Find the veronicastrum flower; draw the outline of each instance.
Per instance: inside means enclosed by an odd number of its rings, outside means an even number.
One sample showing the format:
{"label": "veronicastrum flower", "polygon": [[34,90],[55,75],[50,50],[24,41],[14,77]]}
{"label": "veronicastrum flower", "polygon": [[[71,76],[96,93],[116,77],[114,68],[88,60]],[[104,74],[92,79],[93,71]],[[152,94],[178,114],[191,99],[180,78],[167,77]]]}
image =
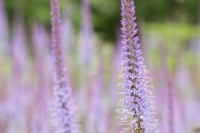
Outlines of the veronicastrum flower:
{"label": "veronicastrum flower", "polygon": [[67,80],[66,71],[65,66],[64,68],[63,49],[61,44],[60,27],[60,21],[59,0],[51,0],[51,12],[52,32],[52,51],[54,62],[54,74],[55,86],[54,90],[55,104],[55,109],[57,132],[60,133],[79,133],[79,129],[74,111],[74,105],[72,101],[71,90],[70,86],[69,85],[69,81]]}
{"label": "veronicastrum flower", "polygon": [[122,18],[121,22],[122,28],[121,27],[122,35],[122,56],[123,74],[122,79],[123,77],[123,82],[120,88],[121,89],[120,93],[121,97],[120,102],[121,108],[119,111],[121,115],[120,119],[120,123],[126,126],[123,132],[142,133],[146,131],[149,131],[150,127],[155,130],[157,123],[154,117],[155,112],[154,109],[154,103],[151,92],[148,89],[152,87],[149,84],[149,79],[147,76],[147,72],[142,54],[141,44],[139,42],[138,31],[136,27],[137,26],[136,22],[134,0],[121,0],[121,8],[122,12],[121,13]]}

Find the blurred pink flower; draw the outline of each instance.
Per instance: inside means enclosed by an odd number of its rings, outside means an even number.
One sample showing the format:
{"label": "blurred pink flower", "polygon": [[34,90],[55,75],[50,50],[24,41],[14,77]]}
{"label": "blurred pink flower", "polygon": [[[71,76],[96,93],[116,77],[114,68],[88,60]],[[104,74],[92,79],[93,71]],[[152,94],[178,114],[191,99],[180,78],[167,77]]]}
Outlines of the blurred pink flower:
{"label": "blurred pink flower", "polygon": [[59,133],[79,133],[79,128],[77,122],[76,115],[74,111],[74,105],[72,100],[71,89],[69,83],[67,79],[67,73],[64,64],[64,55],[62,46],[61,42],[60,27],[61,20],[60,17],[59,0],[51,0],[51,12],[52,32],[52,50],[54,65],[54,78],[55,84],[54,88],[55,108],[56,121],[57,131]]}
{"label": "blurred pink flower", "polygon": [[82,63],[85,64],[90,64],[92,59],[94,50],[93,33],[93,29],[91,16],[90,5],[89,0],[81,0],[82,4],[82,19],[80,40],[80,58]]}

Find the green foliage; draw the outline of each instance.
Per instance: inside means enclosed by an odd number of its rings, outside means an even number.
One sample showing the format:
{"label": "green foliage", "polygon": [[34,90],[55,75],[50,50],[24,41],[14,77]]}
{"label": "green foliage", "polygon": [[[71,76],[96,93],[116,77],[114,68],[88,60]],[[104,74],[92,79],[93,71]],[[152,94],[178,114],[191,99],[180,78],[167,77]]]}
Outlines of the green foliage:
{"label": "green foliage", "polygon": [[172,55],[168,55],[167,59],[167,63],[170,73],[174,74],[176,69],[177,63],[177,62],[176,58],[173,58],[176,56]]}
{"label": "green foliage", "polygon": [[189,41],[192,38],[194,38],[198,36],[199,34],[199,29],[197,25],[192,25],[184,23],[180,23],[181,22],[177,23],[148,23],[145,28],[148,32],[148,34],[157,34],[157,36],[165,40],[165,44],[166,42],[169,46],[171,45],[173,50],[174,45],[181,44],[182,44]]}
{"label": "green foliage", "polygon": [[18,15],[16,13],[17,10],[21,10],[19,11],[23,12],[25,24],[29,24],[36,20],[41,22],[49,26],[50,24],[50,11],[49,7],[50,5],[49,0],[15,0],[17,1],[10,0],[6,0],[5,2],[8,15],[8,18],[10,22],[13,22],[13,19],[14,15]]}
{"label": "green foliage", "polygon": [[161,64],[161,60],[159,51],[155,50],[152,50],[151,53],[148,53],[148,58],[152,63],[153,61],[153,64],[157,67],[159,67]]}
{"label": "green foliage", "polygon": [[[141,19],[147,22],[158,22],[171,21],[169,22],[183,21],[193,23],[198,21],[198,0],[135,0],[136,6],[136,15],[141,21]],[[106,39],[113,40],[116,36],[115,32],[119,29],[120,23],[120,0],[90,0],[91,5],[92,15],[94,26],[95,31],[102,35]],[[13,19],[14,12],[18,9],[24,11],[24,17],[26,24],[32,23],[32,21],[36,20],[40,21],[46,25],[46,26],[50,26],[50,0],[15,0],[17,1],[9,0],[4,0],[6,4],[6,8],[8,12],[9,22],[12,23]],[[81,15],[81,0],[60,0],[60,4],[62,9],[64,10],[69,7],[73,10],[72,13],[75,30],[79,31],[80,27]]]}
{"label": "green foliage", "polygon": [[95,0],[91,0],[92,9],[93,17],[94,27],[96,31],[103,35],[104,38],[108,39],[112,38],[116,36],[115,32],[119,29],[120,15],[120,4],[118,0],[118,2],[114,1],[103,0],[99,1]]}

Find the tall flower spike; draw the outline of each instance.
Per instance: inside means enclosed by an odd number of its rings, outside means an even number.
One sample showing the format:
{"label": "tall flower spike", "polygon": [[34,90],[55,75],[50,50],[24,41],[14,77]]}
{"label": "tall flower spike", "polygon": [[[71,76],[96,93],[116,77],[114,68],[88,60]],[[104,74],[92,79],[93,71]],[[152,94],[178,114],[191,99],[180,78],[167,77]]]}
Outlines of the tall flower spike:
{"label": "tall flower spike", "polygon": [[83,65],[90,64],[92,60],[93,54],[94,45],[93,42],[93,36],[92,38],[93,32],[93,27],[91,22],[92,22],[90,7],[90,0],[81,0],[82,4],[82,18],[80,41],[80,56],[81,62]]}
{"label": "tall flower spike", "polygon": [[137,35],[138,31],[136,27],[137,26],[136,22],[134,0],[121,0],[121,10],[122,10],[121,14],[122,18],[121,22],[122,28],[121,27],[122,33],[122,50],[123,80],[122,86],[120,88],[120,92],[121,98],[119,102],[122,108],[119,111],[121,115],[120,120],[120,124],[126,125],[125,129],[124,129],[123,133],[127,132],[128,133],[132,132],[135,133],[140,133],[149,132],[149,127],[156,132],[156,121],[154,118],[155,111],[154,110],[154,104],[152,96],[150,90],[149,79],[147,76],[147,72],[146,68],[144,64],[144,59],[142,55],[141,44],[139,44],[139,38]]}
{"label": "tall flower spike", "polygon": [[52,32],[52,51],[54,62],[54,74],[55,86],[54,90],[55,106],[56,124],[58,133],[79,133],[79,126],[78,128],[76,117],[74,113],[74,108],[71,95],[71,89],[68,82],[66,74],[66,70],[64,66],[63,53],[61,44],[60,27],[60,19],[59,4],[59,0],[51,0],[51,12]]}
{"label": "tall flower spike", "polygon": [[1,56],[9,51],[7,50],[9,49],[7,49],[9,45],[8,44],[8,30],[7,21],[5,9],[4,2],[3,0],[0,0],[0,43],[1,41],[0,50],[0,56]]}

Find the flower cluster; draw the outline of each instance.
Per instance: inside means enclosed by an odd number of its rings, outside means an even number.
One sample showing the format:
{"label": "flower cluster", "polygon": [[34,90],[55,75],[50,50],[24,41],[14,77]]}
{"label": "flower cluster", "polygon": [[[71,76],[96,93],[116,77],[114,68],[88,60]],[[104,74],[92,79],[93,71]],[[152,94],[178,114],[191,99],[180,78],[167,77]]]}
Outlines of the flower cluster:
{"label": "flower cluster", "polygon": [[57,132],[60,133],[79,133],[79,129],[74,111],[74,106],[72,100],[71,93],[71,89],[68,82],[66,74],[66,70],[64,66],[63,53],[63,49],[61,45],[60,26],[60,17],[59,4],[59,0],[51,0],[51,12],[52,32],[52,51],[54,62],[54,74],[55,86],[54,90],[55,102],[55,108]]}
{"label": "flower cluster", "polygon": [[154,115],[155,113],[154,108],[154,104],[152,96],[149,89],[151,87],[149,84],[149,80],[147,76],[147,72],[142,54],[141,44],[139,42],[139,36],[137,35],[138,31],[136,27],[137,26],[136,22],[134,0],[121,0],[121,10],[122,10],[121,14],[122,18],[121,22],[122,28],[121,27],[122,35],[122,51],[123,79],[123,83],[121,87],[121,91],[120,92],[121,96],[120,105],[123,107],[119,110],[121,114],[120,121],[121,119],[121,124],[125,124],[128,128],[125,128],[124,132],[142,133],[149,130],[150,125],[154,126],[155,122]]}

